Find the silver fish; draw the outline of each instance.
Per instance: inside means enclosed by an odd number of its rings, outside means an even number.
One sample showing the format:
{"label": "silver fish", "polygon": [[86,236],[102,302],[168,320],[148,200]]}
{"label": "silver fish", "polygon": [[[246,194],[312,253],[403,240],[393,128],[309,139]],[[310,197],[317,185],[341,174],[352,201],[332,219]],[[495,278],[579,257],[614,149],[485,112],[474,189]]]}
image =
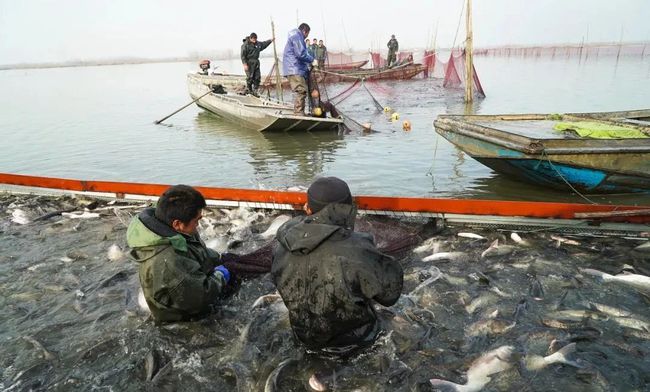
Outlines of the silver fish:
{"label": "silver fish", "polygon": [[499,245],[499,241],[497,238],[486,250],[481,253],[481,258],[502,256],[511,254],[515,249],[515,247],[508,245]]}
{"label": "silver fish", "polygon": [[255,300],[252,306],[251,305],[251,309],[253,309],[269,304],[280,301],[281,303],[282,299],[281,297],[277,292],[275,293],[269,294],[261,296]]}
{"label": "silver fish", "polygon": [[579,360],[575,360],[569,359],[569,356],[575,352],[576,348],[576,343],[570,343],[551,355],[544,357],[537,355],[527,355],[523,362],[527,370],[535,371],[543,369],[550,365],[558,363],[564,364],[578,368],[583,368],[586,366]]}
{"label": "silver fish", "polygon": [[438,252],[426,257],[422,259],[423,262],[436,261],[459,261],[467,259],[468,255],[464,252]]}
{"label": "silver fish", "polygon": [[280,215],[274,219],[267,229],[262,233],[258,235],[266,240],[275,236],[278,230],[283,224],[292,218],[288,215]]}
{"label": "silver fish", "polygon": [[639,252],[650,253],[650,241],[645,242],[645,243],[635,247],[634,250]]}
{"label": "silver fish", "polygon": [[631,287],[647,295],[650,295],[650,277],[644,275],[634,274],[612,275],[593,269],[580,269],[581,272],[598,277],[605,283],[613,283],[618,285]]}
{"label": "silver fish", "polygon": [[463,385],[453,383],[449,381],[438,379],[430,379],[430,383],[435,387],[442,387],[448,390],[463,392],[479,392],[484,386],[490,382],[492,375],[502,372],[511,368],[515,359],[514,354],[515,350],[513,346],[502,346],[486,353],[473,362],[467,372],[467,382]]}
{"label": "silver fish", "polygon": [[512,232],[510,236],[510,237],[513,241],[519,245],[524,246],[530,246],[530,244],[528,241],[521,238],[518,233],[514,232]]}
{"label": "silver fish", "polygon": [[486,238],[480,235],[474,233],[468,232],[461,232],[457,234],[459,237],[472,239],[481,240],[485,240]]}

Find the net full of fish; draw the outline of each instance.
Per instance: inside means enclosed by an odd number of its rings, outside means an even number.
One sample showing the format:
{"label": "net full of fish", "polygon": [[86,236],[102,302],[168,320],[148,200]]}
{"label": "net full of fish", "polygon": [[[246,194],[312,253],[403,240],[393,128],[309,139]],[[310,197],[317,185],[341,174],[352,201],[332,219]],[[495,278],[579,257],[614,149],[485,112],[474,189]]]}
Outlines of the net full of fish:
{"label": "net full of fish", "polygon": [[[612,237],[596,238],[548,232],[516,233],[460,226],[433,231],[424,219],[410,218],[397,221],[378,216],[360,216],[357,229],[371,232],[386,250],[401,236],[419,238],[410,248],[396,252],[405,271],[403,295],[394,307],[375,307],[385,330],[373,346],[344,359],[305,351],[293,338],[285,308],[266,272],[240,280],[208,317],[193,322],[155,325],[140,300],[137,267],[129,258],[125,238],[126,224],[143,207],[126,203],[109,204],[81,198],[0,194],[0,300],[2,304],[0,366],[0,390],[128,389],[246,390],[464,390],[589,391],[650,389],[650,299],[647,294],[650,259],[643,241]],[[294,214],[284,211],[209,208],[200,226],[205,241],[222,250],[244,254],[269,245],[277,228]]]}

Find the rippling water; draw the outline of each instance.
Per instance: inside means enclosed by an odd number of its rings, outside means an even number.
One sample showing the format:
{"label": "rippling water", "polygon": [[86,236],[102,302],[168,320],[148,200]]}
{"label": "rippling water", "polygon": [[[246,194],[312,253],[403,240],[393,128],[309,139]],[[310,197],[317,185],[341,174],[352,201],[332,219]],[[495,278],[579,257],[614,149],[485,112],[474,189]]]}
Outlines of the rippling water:
{"label": "rippling water", "polygon": [[[650,56],[621,58],[603,57],[579,61],[575,58],[476,58],[476,66],[488,97],[468,109],[463,105],[462,91],[443,89],[438,79],[370,84],[369,88],[382,104],[392,107],[413,124],[412,132],[402,132],[401,122],[393,123],[375,109],[363,88],[339,106],[344,112],[361,122],[371,122],[377,132],[366,135],[354,132],[340,136],[334,133],[289,133],[263,134],[238,128],[194,106],[165,121],[166,126],[152,123],[189,101],[184,74],[196,68],[195,64],[177,63],[2,71],[0,77],[0,138],[3,148],[0,158],[0,172],[75,178],[275,189],[308,184],[318,175],[337,175],[349,181],[354,193],[363,194],[508,199],[581,201],[578,197],[512,181],[495,173],[462,153],[434,132],[432,122],[438,114],[475,112],[479,114],[537,112],[609,111],[650,107]],[[639,195],[593,198],[605,202],[636,203],[645,201]],[[221,70],[241,73],[237,61],[217,62]],[[264,59],[263,69],[269,69],[269,59]],[[331,86],[333,92],[346,86]]]}

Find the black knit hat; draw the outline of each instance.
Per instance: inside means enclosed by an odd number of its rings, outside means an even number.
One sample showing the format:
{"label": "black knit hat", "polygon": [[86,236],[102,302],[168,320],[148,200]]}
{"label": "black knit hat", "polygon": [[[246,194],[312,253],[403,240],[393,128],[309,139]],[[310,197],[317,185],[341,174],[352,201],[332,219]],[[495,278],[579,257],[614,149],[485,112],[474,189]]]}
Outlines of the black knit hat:
{"label": "black knit hat", "polygon": [[352,204],[352,196],[348,185],[342,180],[336,177],[321,177],[314,181],[307,190],[308,206],[314,214],[319,211],[327,205],[331,203]]}
{"label": "black knit hat", "polygon": [[257,39],[257,34],[254,32],[249,35],[250,38],[254,38]]}

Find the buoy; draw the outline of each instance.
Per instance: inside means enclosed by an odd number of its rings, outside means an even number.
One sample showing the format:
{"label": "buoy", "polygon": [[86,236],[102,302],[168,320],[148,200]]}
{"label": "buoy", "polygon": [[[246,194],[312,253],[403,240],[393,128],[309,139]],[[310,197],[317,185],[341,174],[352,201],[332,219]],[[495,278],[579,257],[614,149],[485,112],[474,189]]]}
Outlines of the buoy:
{"label": "buoy", "polygon": [[409,132],[407,131],[411,131],[411,124],[409,120],[405,120],[403,123],[403,130]]}
{"label": "buoy", "polygon": [[318,117],[320,117],[322,114],[322,109],[319,107],[315,107],[313,110],[313,114]]}
{"label": "buoy", "polygon": [[391,121],[397,121],[399,118],[399,113],[393,113],[391,116]]}
{"label": "buoy", "polygon": [[387,113],[391,111],[391,108],[387,106],[383,108],[384,112]]}

